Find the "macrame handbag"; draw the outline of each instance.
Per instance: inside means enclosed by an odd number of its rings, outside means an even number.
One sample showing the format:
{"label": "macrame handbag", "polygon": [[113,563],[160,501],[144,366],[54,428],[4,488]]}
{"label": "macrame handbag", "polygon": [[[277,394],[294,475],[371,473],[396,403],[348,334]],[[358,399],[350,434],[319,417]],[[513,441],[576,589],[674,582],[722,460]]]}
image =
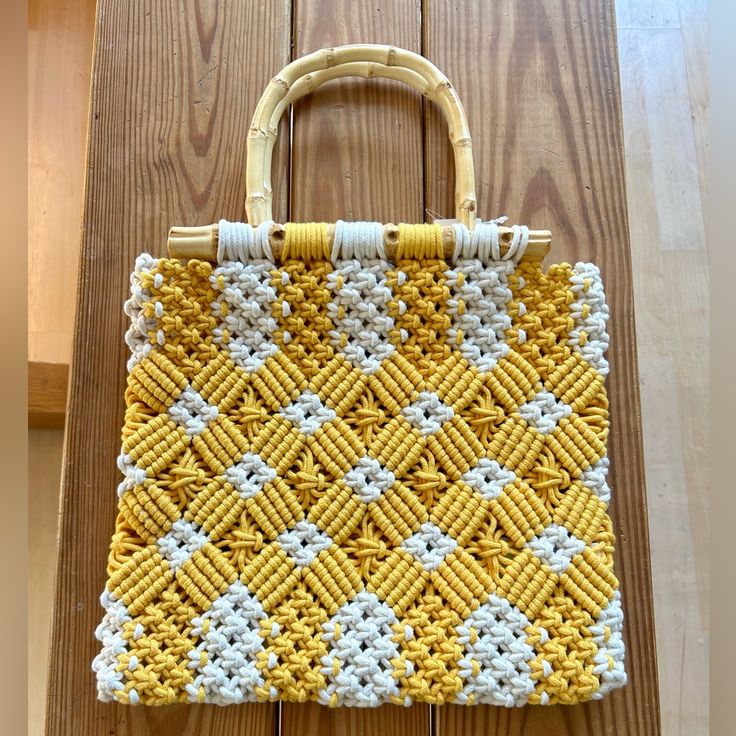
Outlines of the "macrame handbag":
{"label": "macrame handbag", "polygon": [[[598,268],[587,262],[541,269],[550,233],[476,220],[472,152],[465,113],[450,82],[426,59],[395,47],[361,45],[322,50],[290,64],[270,83],[257,107],[248,140],[247,224],[223,221],[207,228],[172,228],[168,259],[140,255],[131,278],[128,376],[120,468],[119,511],[110,551],[102,621],[96,633],[103,646],[94,661],[100,699],[135,704],[314,700],[330,706],[430,703],[517,705],[577,702],[600,697],[625,683],[621,604],[614,572],[606,452],[608,405],[605,388],[608,311]],[[440,105],[448,121],[455,155],[457,221],[446,226],[339,222],[277,225],[271,221],[270,163],[279,119],[288,104],[331,78],[351,75],[388,77],[406,82]]]}

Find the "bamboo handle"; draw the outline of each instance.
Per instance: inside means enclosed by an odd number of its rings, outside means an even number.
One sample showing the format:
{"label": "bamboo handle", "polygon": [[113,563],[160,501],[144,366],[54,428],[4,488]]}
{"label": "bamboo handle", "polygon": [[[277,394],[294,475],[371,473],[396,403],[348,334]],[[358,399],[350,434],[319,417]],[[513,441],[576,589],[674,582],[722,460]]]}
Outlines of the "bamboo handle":
{"label": "bamboo handle", "polygon": [[[451,84],[435,66],[418,54],[388,46],[374,45],[355,45],[321,50],[293,62],[272,80],[258,103],[248,136],[248,163],[246,173],[246,209],[249,221],[253,226],[271,218],[272,194],[270,175],[273,151],[278,132],[279,121],[287,107],[296,100],[330,80],[344,76],[382,77],[404,82],[441,107],[448,122],[455,158],[457,219],[472,229],[475,219],[475,197],[472,146],[464,110]],[[169,232],[168,249],[170,256],[176,258],[193,258],[216,261],[218,246],[218,226],[214,224],[198,227],[172,227]],[[532,230],[523,260],[541,260],[549,251],[552,237],[548,230]],[[384,243],[389,259],[395,256],[398,228],[390,224],[384,227]],[[273,224],[269,237],[274,257],[279,258],[284,232],[283,225]],[[450,227],[443,227],[443,240],[446,258],[450,258],[454,250],[454,230]],[[512,229],[500,227],[502,252],[511,238]],[[334,225],[327,225],[327,235],[330,245],[334,236]]]}
{"label": "bamboo handle", "polygon": [[[406,50],[386,45],[358,44],[319,50],[292,62],[272,79],[260,99],[253,117],[247,140],[246,195],[245,206],[248,220],[253,226],[272,218],[270,192],[267,197],[265,183],[271,183],[264,170],[270,144],[272,150],[279,118],[275,116],[276,109],[288,94],[293,84],[302,77],[327,70],[335,69],[335,78],[344,75],[346,64],[353,75],[370,76],[385,67],[403,68],[419,75],[427,82],[423,92],[429,92],[440,106],[447,120],[454,153],[456,172],[455,202],[457,219],[471,229],[474,224],[476,205],[472,145],[466,116],[458,96],[450,82],[441,71],[424,57]],[[281,114],[287,106],[281,105]],[[308,81],[302,89],[308,89]]]}
{"label": "bamboo handle", "polygon": [[263,177],[262,192],[266,199],[267,206],[272,212],[273,193],[271,179],[273,152],[278,135],[279,123],[286,109],[298,99],[315,91],[328,81],[343,77],[359,76],[365,78],[387,78],[407,84],[431,101],[437,103],[439,99],[431,82],[419,73],[403,67],[393,67],[378,63],[349,62],[337,66],[307,74],[295,81],[284,98],[276,105],[267,131],[268,139],[264,151],[264,157],[262,165]]}

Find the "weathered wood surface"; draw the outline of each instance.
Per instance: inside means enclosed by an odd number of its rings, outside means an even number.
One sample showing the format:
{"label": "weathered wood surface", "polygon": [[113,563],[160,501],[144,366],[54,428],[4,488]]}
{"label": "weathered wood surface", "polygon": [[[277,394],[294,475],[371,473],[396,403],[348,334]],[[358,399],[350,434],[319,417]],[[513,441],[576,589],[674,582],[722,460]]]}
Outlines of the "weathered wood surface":
{"label": "weathered wood surface", "polygon": [[[63,496],[47,733],[172,734],[284,733],[487,734],[659,734],[659,721],[629,248],[623,177],[623,154],[613,8],[607,1],[487,3],[434,0],[345,4],[316,0],[240,3],[198,2],[124,5],[101,0],[98,11],[90,124],[89,163]],[[612,309],[611,450],[615,499],[612,511],[618,538],[617,564],[624,594],[630,685],[600,703],[566,708],[529,708],[516,711],[457,707],[330,711],[315,705],[135,708],[96,703],[90,662],[97,648],[93,633],[101,612],[96,600],[104,584],[105,557],[115,515],[116,455],[122,415],[125,372],[124,318],[121,309],[134,256],[143,249],[162,255],[170,224],[198,224],[242,216],[245,131],[259,94],[269,78],[293,57],[320,47],[355,41],[393,43],[425,54],[453,79],[468,109],[474,142],[480,213],[486,218],[505,213],[532,226],[553,229],[555,259],[593,259],[601,265]],[[276,219],[342,219],[423,220],[426,210],[451,217],[453,177],[443,121],[412,92],[390,82],[334,82],[295,108],[292,151],[283,135],[273,171]]]}

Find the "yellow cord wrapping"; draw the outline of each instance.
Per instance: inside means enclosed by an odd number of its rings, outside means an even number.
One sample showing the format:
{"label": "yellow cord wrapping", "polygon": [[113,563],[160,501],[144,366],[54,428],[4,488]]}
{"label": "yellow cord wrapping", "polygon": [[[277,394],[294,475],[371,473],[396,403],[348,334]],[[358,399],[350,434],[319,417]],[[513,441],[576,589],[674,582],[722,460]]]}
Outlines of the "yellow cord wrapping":
{"label": "yellow cord wrapping", "polygon": [[330,262],[325,224],[287,224],[281,261],[212,264],[140,257],[128,310],[132,319],[118,517],[110,551],[100,652],[95,662],[100,697],[128,703],[237,702],[244,700],[315,700],[330,706],[457,702],[504,705],[575,703],[599,696],[625,683],[618,583],[613,571],[614,536],[607,508],[606,311],[599,274],[591,264],[568,265],[451,263],[444,260],[439,226],[400,225],[396,262],[369,259]]}
{"label": "yellow cord wrapping", "polygon": [[400,224],[396,257],[397,262],[403,259],[413,259],[420,262],[425,259],[444,259],[444,253],[442,239],[442,229],[439,225],[429,224]]}
{"label": "yellow cord wrapping", "polygon": [[285,227],[284,240],[280,261],[284,262],[291,258],[298,259],[308,262],[315,260],[329,260],[329,247],[327,237],[326,223],[287,223]]}

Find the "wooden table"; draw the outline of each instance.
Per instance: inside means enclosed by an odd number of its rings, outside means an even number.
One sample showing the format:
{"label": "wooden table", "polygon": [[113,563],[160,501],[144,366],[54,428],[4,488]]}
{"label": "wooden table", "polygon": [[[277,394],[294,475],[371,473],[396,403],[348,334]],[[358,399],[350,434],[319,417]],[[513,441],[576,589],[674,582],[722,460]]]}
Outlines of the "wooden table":
{"label": "wooden table", "polygon": [[[60,545],[47,720],[48,734],[282,734],[542,734],[648,736],[660,733],[645,493],[613,4],[606,0],[524,0],[489,3],[469,0],[405,0],[341,3],[326,0],[126,3],[99,0],[93,70],[87,186],[60,531]],[[257,99],[272,75],[295,57],[321,47],[353,42],[390,43],[423,53],[453,80],[467,108],[476,153],[479,211],[484,218],[505,214],[532,227],[552,229],[555,260],[593,260],[601,266],[611,306],[612,515],[617,536],[617,571],[622,582],[629,685],[600,702],[572,707],[505,709],[457,706],[328,710],[315,705],[172,706],[158,709],[97,703],[90,663],[98,647],[93,632],[102,614],[97,599],[104,586],[106,555],[115,516],[119,432],[122,424],[126,353],[122,306],[134,257],[142,250],[163,255],[168,226],[243,218],[245,135]],[[292,149],[281,135],[274,179],[276,220],[364,219],[417,222],[436,215],[451,217],[453,176],[450,147],[440,115],[413,92],[389,81],[335,81],[295,108]]]}

